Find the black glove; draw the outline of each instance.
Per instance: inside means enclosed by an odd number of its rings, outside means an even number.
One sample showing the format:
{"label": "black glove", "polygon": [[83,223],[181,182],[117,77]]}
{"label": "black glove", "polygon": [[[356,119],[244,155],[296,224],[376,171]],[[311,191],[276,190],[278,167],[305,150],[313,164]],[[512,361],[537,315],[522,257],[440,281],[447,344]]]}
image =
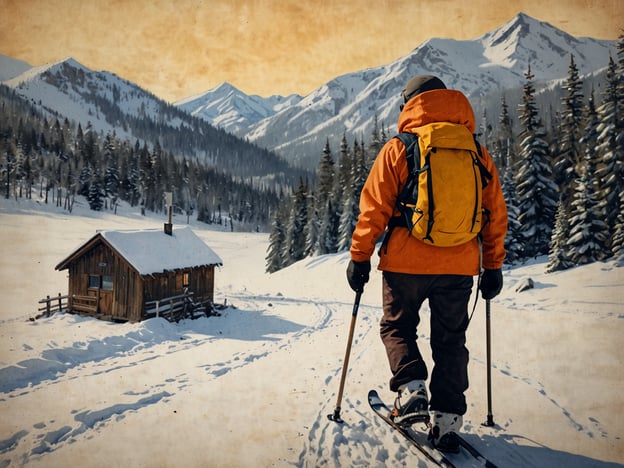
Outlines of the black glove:
{"label": "black glove", "polygon": [[489,270],[485,269],[482,275],[479,287],[481,291],[483,299],[488,300],[492,299],[500,293],[503,285],[503,278],[501,269]]}
{"label": "black glove", "polygon": [[346,274],[350,287],[356,292],[363,292],[364,284],[368,282],[369,278],[369,274],[371,269],[370,261],[357,262],[352,260],[349,263]]}

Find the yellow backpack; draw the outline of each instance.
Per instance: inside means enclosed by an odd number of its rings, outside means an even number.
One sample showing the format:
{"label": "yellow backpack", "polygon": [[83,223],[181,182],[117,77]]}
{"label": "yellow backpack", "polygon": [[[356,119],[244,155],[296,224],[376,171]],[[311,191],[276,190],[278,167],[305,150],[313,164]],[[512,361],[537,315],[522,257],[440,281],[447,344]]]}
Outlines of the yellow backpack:
{"label": "yellow backpack", "polygon": [[438,122],[419,127],[415,133],[402,133],[396,136],[402,141],[406,148],[408,167],[408,178],[403,189],[397,198],[397,208],[401,213],[401,217],[393,218],[389,224],[389,234],[395,226],[403,226],[408,228],[413,236],[426,243],[442,247],[459,245],[469,241],[477,236],[487,221],[487,214],[482,206],[482,191],[492,177],[483,164],[481,148],[474,135],[463,125],[444,122]]}

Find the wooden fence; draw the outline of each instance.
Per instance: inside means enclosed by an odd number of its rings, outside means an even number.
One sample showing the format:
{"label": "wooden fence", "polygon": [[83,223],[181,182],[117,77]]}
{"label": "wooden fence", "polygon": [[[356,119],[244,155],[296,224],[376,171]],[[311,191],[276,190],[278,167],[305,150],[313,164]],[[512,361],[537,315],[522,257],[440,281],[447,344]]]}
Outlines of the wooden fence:
{"label": "wooden fence", "polygon": [[[151,301],[145,302],[145,318],[162,317],[168,320],[177,322],[182,319],[190,318],[194,319],[202,316],[221,315],[213,303],[199,303],[193,301],[193,292],[185,292],[184,294]],[[58,296],[48,296],[37,303],[44,305],[38,308],[38,313],[35,318],[48,317],[57,312],[65,311],[72,312],[94,314],[97,308],[97,297],[92,296],[68,295],[62,296],[59,292]]]}
{"label": "wooden fence", "polygon": [[43,317],[48,317],[53,314],[57,312],[64,311],[68,309],[69,300],[69,295],[62,296],[60,292],[57,297],[50,297],[49,295],[44,299],[42,299],[37,303],[42,304],[46,304],[38,308],[38,313],[35,318],[36,319]]}
{"label": "wooden fence", "polygon": [[145,302],[145,312],[146,318],[161,317],[173,322],[177,322],[183,319],[189,318],[194,319],[203,316],[220,315],[211,304],[197,303],[193,301],[193,292],[185,292],[184,294],[164,298],[157,300],[149,301]]}
{"label": "wooden fence", "polygon": [[38,313],[35,318],[48,317],[54,313],[63,311],[80,313],[81,312],[92,314],[96,312],[97,306],[97,297],[91,296],[86,296],[74,295],[70,297],[69,295],[62,295],[59,292],[58,296],[46,296],[46,298],[39,300],[38,304],[45,304],[38,308]]}

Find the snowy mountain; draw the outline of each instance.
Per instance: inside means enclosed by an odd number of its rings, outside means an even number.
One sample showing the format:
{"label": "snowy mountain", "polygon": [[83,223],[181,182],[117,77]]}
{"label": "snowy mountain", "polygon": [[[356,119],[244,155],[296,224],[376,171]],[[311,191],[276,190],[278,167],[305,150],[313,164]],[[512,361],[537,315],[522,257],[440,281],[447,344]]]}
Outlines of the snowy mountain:
{"label": "snowy mountain", "polygon": [[[273,178],[276,174],[283,175],[290,181],[297,180],[300,170],[296,175],[283,159],[274,154],[215,127],[205,120],[193,116],[184,110],[162,100],[153,94],[135,84],[107,71],[93,71],[70,57],[58,62],[30,68],[17,76],[7,80],[2,83],[14,89],[18,95],[27,100],[50,118],[68,119],[86,127],[89,123],[94,130],[102,134],[114,132],[121,139],[144,142],[151,148],[158,142],[163,149],[176,155],[199,160],[240,178],[260,177]],[[239,164],[242,159],[249,164]]]}
{"label": "snowy mountain", "polygon": [[14,59],[0,54],[0,82],[12,79],[26,71],[31,68],[31,65],[23,61]]}
{"label": "snowy mountain", "polygon": [[[375,389],[390,403],[394,395],[388,390],[389,369],[379,333],[381,274],[374,269],[360,302],[340,413],[346,424],[337,424],[326,419],[335,409],[354,298],[344,276],[349,252],[308,258],[271,275],[264,272],[268,235],[225,231],[191,220],[191,229],[224,261],[215,278],[215,302],[227,305],[220,316],[171,323],[159,318],[124,325],[63,313],[31,321],[45,295],[67,294],[67,274],[53,267],[99,230],[160,229],[167,216],[141,215],[138,208],[121,205],[118,214],[90,211],[84,200],[78,200],[73,215],[36,197],[32,199],[0,199],[0,255],[2,259],[0,289],[0,466],[7,467],[239,467],[433,467],[370,410],[365,398],[369,389]],[[493,427],[481,426],[487,415],[485,301],[479,300],[466,337],[470,352],[468,406],[462,429],[463,435],[497,466],[506,468],[547,467],[615,468],[624,466],[622,373],[624,324],[624,269],[610,260],[545,275],[545,257],[504,270],[504,290],[491,302]],[[418,338],[426,362],[431,363],[428,303],[424,303]],[[450,456],[458,468],[484,466],[465,454]],[[519,287],[530,278],[536,287],[519,293]]]}
{"label": "snowy mountain", "polygon": [[[376,117],[390,135],[395,132],[401,88],[412,75],[424,73],[437,74],[451,87],[463,90],[470,97],[478,116],[483,109],[497,109],[502,91],[521,88],[529,64],[537,82],[546,83],[566,78],[572,53],[581,75],[587,75],[605,67],[610,53],[615,54],[615,42],[574,37],[552,26],[521,13],[502,26],[476,39],[463,41],[435,38],[425,41],[409,54],[385,66],[363,70],[337,77],[306,96],[271,97],[249,96],[226,83],[204,94],[170,104],[132,83],[108,72],[90,70],[72,59],[33,68],[22,62],[0,56],[1,80],[50,115],[65,117],[84,124],[89,121],[98,132],[113,132],[123,138],[135,138],[153,144],[158,138],[165,149],[214,163],[237,144],[229,135],[235,135],[255,145],[244,150],[256,154],[259,147],[275,151],[290,163],[315,170],[325,142],[329,138],[331,148],[336,151],[345,132],[350,145],[355,138],[368,140]],[[274,160],[272,164],[249,164],[250,167],[271,167],[279,163]],[[170,141],[185,142],[181,147],[171,147]],[[210,124],[197,132],[198,121]],[[197,133],[211,138],[196,142]],[[145,123],[152,125],[152,134],[147,135]],[[515,104],[512,98],[508,103],[512,108]]]}
{"label": "snowy mountain", "polygon": [[[133,135],[120,119],[127,117],[156,119],[165,103],[140,87],[109,72],[91,70],[70,57],[57,62],[31,68],[15,77],[5,81],[4,84],[15,89],[18,94],[35,104],[40,103],[42,110],[46,110],[51,114],[63,116],[85,125],[88,121],[96,131],[104,133],[115,131],[118,136],[128,138]],[[181,120],[172,120],[168,123],[179,127]]]}
{"label": "snowy mountain", "polygon": [[295,104],[245,128],[240,126],[225,128],[311,168],[315,168],[325,141],[328,137],[335,151],[345,131],[350,144],[355,138],[368,140],[376,116],[390,134],[396,131],[400,91],[411,76],[424,73],[439,75],[448,87],[459,89],[466,93],[477,110],[487,105],[487,96],[507,89],[521,87],[525,81],[524,75],[529,65],[537,83],[566,78],[572,53],[581,75],[588,74],[607,66],[610,51],[615,52],[615,41],[608,41],[574,37],[550,25],[520,13],[504,25],[474,40],[430,39],[405,56],[388,65],[348,74],[335,78]]}
{"label": "snowy mountain", "polygon": [[178,107],[213,124],[217,127],[226,129],[231,132],[236,133],[265,118],[273,115],[284,109],[297,104],[303,98],[295,94],[287,97],[277,96],[266,98],[255,95],[249,96],[228,83],[224,83],[203,94],[185,99],[174,103]]}

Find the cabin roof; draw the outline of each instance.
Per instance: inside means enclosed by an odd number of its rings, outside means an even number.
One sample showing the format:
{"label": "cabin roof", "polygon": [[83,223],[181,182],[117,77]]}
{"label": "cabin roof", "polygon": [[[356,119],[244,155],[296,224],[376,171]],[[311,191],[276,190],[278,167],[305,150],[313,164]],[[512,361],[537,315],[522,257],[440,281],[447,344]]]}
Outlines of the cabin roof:
{"label": "cabin roof", "polygon": [[173,229],[172,235],[165,234],[163,230],[101,231],[94,236],[56,266],[57,271],[68,268],[70,263],[100,242],[105,242],[127,261],[141,276],[171,270],[204,266],[209,265],[222,265],[222,259],[188,227]]}

